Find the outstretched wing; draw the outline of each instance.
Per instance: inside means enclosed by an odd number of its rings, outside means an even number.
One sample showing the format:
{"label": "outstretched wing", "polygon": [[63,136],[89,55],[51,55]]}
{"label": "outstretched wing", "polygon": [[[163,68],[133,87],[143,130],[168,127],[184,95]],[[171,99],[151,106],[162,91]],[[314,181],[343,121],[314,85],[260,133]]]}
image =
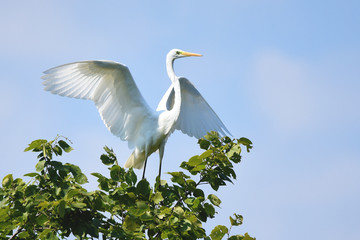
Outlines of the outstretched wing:
{"label": "outstretched wing", "polygon": [[[194,136],[199,139],[211,131],[216,131],[223,136],[228,134],[231,135],[230,133],[217,115],[214,111],[194,86],[188,79],[181,77],[179,79],[181,90],[181,107],[180,114],[176,123],[175,128],[190,136]],[[161,100],[158,106],[157,111],[164,110],[171,110],[174,103],[174,88],[172,84]]]}
{"label": "outstretched wing", "polygon": [[94,101],[103,120],[107,128],[115,135],[129,142],[129,146],[133,147],[140,134],[141,125],[146,121],[154,117],[155,113],[148,105],[139,91],[134,81],[128,68],[124,65],[111,61],[84,61],[80,62],[76,62],[63,65],[47,70],[42,78],[44,79],[45,90],[63,96],[84,99],[88,99]]}

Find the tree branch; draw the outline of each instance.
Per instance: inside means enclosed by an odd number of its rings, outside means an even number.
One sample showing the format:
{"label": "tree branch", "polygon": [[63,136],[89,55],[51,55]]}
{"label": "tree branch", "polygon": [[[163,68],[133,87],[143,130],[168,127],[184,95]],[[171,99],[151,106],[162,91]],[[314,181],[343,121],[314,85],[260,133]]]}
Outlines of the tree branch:
{"label": "tree branch", "polygon": [[24,230],[23,229],[22,227],[19,227],[17,231],[8,239],[10,240],[15,239],[16,235],[17,235]]}

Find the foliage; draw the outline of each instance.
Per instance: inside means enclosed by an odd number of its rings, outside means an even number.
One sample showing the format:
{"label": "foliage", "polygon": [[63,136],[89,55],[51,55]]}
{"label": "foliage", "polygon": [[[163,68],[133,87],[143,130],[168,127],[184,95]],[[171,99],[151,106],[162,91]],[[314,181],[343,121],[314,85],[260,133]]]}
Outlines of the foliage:
{"label": "foliage", "polygon": [[24,175],[33,178],[30,182],[26,183],[20,178],[14,179],[11,174],[4,176],[0,190],[0,239],[63,239],[73,235],[80,239],[91,239],[95,238],[110,239],[216,239],[222,239],[226,235],[228,239],[253,240],[248,234],[230,236],[231,227],[242,225],[243,216],[236,214],[230,218],[230,228],[222,225],[216,226],[208,236],[202,224],[209,218],[214,218],[217,210],[221,204],[221,200],[214,194],[207,194],[199,187],[204,184],[208,184],[215,190],[236,178],[232,163],[239,163],[241,159],[241,145],[245,146],[249,152],[252,146],[251,141],[245,138],[231,140],[228,136],[220,139],[217,133],[213,132],[199,140],[200,149],[206,150],[200,155],[193,157],[181,164],[181,168],[198,177],[197,181],[193,180],[188,174],[182,171],[169,173],[171,177],[171,183],[158,179],[153,188],[146,179],[138,181],[136,175],[132,169],[126,170],[119,166],[115,155],[111,149],[104,147],[106,153],[100,157],[103,164],[109,166],[110,176],[106,177],[99,173],[91,173],[96,177],[99,184],[99,190],[89,192],[81,186],[87,182],[87,178],[78,166],[53,160],[53,156],[60,156],[64,153],[72,150],[66,139],[62,140],[58,136],[53,142],[41,139],[33,141],[24,151],[38,152],[38,161],[35,167],[37,172],[29,173]]}

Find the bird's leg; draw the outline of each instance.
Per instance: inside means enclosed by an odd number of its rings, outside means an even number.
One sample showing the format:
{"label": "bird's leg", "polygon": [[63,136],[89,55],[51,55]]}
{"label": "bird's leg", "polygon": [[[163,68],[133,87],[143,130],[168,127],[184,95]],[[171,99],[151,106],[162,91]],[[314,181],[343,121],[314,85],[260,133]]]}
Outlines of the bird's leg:
{"label": "bird's leg", "polygon": [[159,190],[159,189],[161,186],[161,170],[162,162],[163,154],[159,154],[160,158],[159,171],[159,173],[157,177],[156,178],[155,190]]}
{"label": "bird's leg", "polygon": [[161,173],[162,161],[162,157],[160,157],[160,162],[159,169],[159,173],[158,176],[160,182],[161,179]]}
{"label": "bird's leg", "polygon": [[158,176],[159,184],[160,186],[161,174],[162,162],[164,151],[165,141],[160,145],[159,150],[159,157],[160,161],[159,166],[159,172]]}
{"label": "bird's leg", "polygon": [[145,177],[145,173],[147,162],[147,158],[146,156],[145,160],[143,174],[142,179],[146,178]]}

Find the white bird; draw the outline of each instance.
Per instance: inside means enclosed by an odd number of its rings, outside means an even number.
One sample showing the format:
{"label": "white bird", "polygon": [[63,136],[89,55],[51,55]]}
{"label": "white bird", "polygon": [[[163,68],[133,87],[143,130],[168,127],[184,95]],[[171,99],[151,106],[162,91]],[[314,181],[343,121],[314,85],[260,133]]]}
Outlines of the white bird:
{"label": "white bird", "polygon": [[159,172],[159,179],[161,174],[161,168],[165,143],[173,131],[177,129],[192,137],[201,138],[208,132],[215,131],[222,135],[230,134],[226,127],[206,101],[190,81],[183,77],[177,77],[174,72],[173,64],[175,59],[190,56],[203,56],[199,54],[187,52],[177,49],[173,49],[166,55],[166,63],[167,73],[172,83],[160,102],[156,111],[150,108],[140,92],[127,66],[117,62],[104,60],[100,61],[83,61],[66,64],[52,68],[44,72],[43,81],[46,91],[63,96],[92,100],[95,104],[104,123],[110,132],[128,142],[128,147],[135,149],[125,164],[126,169],[131,167],[140,169],[144,166],[143,177],[144,179],[147,159],[152,153],[158,150],[160,159]]}

